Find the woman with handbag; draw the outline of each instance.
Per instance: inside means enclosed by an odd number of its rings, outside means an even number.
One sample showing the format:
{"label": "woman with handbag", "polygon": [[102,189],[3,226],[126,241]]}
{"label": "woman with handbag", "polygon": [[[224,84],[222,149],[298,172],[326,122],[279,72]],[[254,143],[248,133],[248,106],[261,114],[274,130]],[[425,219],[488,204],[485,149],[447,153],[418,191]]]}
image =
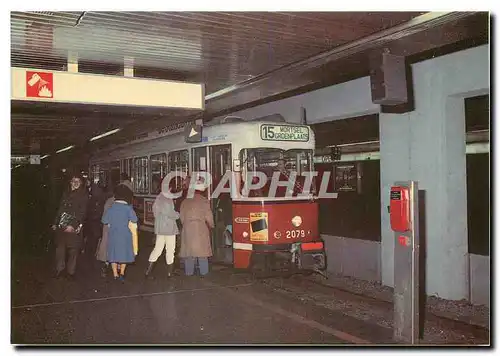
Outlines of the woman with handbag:
{"label": "woman with handbag", "polygon": [[[98,245],[96,252],[96,259],[101,262],[103,262],[103,265],[101,269],[101,276],[106,278],[109,265],[107,257],[108,233],[108,225],[102,224],[102,233]],[[104,204],[103,211],[101,217],[101,221],[104,216],[109,208],[114,204],[115,198],[114,193],[113,196],[109,197]]]}
{"label": "woman with handbag", "polygon": [[[128,192],[128,188],[120,184],[115,191],[115,200],[112,205],[105,213],[102,219],[102,223],[108,226],[107,261],[111,263],[114,279],[124,282],[126,265],[135,261],[135,257],[138,252],[137,229],[137,217],[132,207],[126,200]],[[120,273],[118,273],[118,265],[120,265]]]}
{"label": "woman with handbag", "polygon": [[[88,197],[87,191],[82,183],[83,179],[78,174],[74,174],[70,181],[70,187],[69,191],[65,192],[61,201],[52,230],[56,230],[56,277],[60,277],[63,271],[66,269],[69,277],[73,277],[75,273],[76,269],[77,258],[83,241],[81,234],[81,230],[86,213]],[[66,264],[66,251],[68,256]]]}

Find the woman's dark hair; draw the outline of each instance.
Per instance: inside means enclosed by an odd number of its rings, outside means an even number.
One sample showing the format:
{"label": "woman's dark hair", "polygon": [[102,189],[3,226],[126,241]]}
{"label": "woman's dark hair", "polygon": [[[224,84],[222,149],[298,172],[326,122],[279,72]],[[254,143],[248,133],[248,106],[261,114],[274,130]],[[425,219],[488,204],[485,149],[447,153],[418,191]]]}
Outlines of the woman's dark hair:
{"label": "woman's dark hair", "polygon": [[114,189],[114,194],[115,200],[121,200],[125,201],[129,204],[133,204],[132,203],[133,194],[128,187],[122,184],[118,184]]}
{"label": "woman's dark hair", "polygon": [[72,180],[70,179],[76,178],[80,180],[83,184],[85,181],[85,180],[80,172],[76,171],[73,171],[68,175],[69,179],[70,182]]}

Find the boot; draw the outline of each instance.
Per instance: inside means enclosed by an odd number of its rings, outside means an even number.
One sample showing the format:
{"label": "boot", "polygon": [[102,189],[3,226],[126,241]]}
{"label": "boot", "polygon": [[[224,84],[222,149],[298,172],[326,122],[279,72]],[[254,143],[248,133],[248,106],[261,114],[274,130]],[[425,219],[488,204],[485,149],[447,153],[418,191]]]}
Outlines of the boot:
{"label": "boot", "polygon": [[174,264],[167,264],[167,276],[168,278],[172,277],[173,273],[173,270]]}
{"label": "boot", "polygon": [[103,264],[101,267],[101,277],[105,278],[106,276],[107,278],[108,266],[105,264]]}
{"label": "boot", "polygon": [[153,278],[152,273],[155,263],[153,262],[149,262],[148,268],[147,269],[145,273],[146,278]]}

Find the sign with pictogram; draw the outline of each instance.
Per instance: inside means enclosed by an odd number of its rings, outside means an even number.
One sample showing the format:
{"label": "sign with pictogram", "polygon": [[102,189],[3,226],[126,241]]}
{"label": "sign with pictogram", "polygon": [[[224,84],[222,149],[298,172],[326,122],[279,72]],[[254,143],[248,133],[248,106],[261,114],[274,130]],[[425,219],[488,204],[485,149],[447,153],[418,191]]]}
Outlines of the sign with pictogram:
{"label": "sign with pictogram", "polygon": [[202,126],[196,123],[193,123],[186,125],[184,129],[185,137],[185,142],[188,143],[197,143],[202,142],[202,130],[203,132]]}
{"label": "sign with pictogram", "polygon": [[28,71],[26,73],[26,97],[37,98],[53,98],[53,73]]}

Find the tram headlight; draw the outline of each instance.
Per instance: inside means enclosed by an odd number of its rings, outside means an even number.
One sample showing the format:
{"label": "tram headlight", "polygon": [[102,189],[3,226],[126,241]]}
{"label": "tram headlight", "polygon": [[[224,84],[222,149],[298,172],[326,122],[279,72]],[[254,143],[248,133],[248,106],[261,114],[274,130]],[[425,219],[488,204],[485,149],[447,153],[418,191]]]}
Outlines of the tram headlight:
{"label": "tram headlight", "polygon": [[302,218],[299,216],[295,216],[294,218],[293,216],[292,222],[293,226],[298,227],[302,224]]}
{"label": "tram headlight", "polygon": [[244,231],[242,235],[243,235],[244,238],[247,238],[249,236],[248,232]]}

